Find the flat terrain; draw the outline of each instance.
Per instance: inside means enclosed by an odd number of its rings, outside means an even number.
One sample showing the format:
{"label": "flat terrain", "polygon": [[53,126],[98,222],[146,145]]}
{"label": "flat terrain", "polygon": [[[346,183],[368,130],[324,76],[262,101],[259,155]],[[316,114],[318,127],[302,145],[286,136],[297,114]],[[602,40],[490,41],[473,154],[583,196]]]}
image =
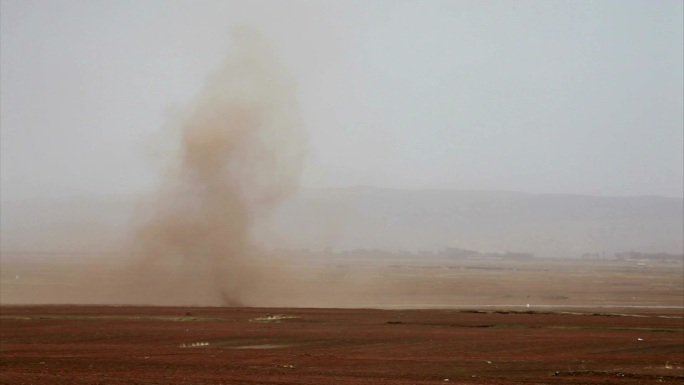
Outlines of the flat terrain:
{"label": "flat terrain", "polygon": [[681,310],[613,313],[578,313],[489,310],[406,310],[274,308],[61,306],[3,306],[0,321],[0,384],[434,384],[439,383],[472,384],[629,384],[682,383],[684,379],[684,336]]}
{"label": "flat terrain", "polygon": [[569,260],[542,259],[506,260],[392,257],[355,258],[339,255],[277,260],[277,274],[257,282],[262,295],[244,298],[246,307],[223,307],[211,287],[198,286],[204,278],[162,266],[160,270],[142,270],[144,280],[136,279],[129,268],[116,259],[51,256],[3,256],[0,286],[0,384],[356,384],[629,384],[684,383],[684,276],[681,264],[644,261]]}
{"label": "flat terrain", "polygon": [[[268,264],[260,265],[241,301],[243,305],[260,307],[415,308],[475,308],[504,305],[524,308],[530,303],[532,310],[565,309],[584,307],[609,309],[613,306],[684,307],[684,264],[680,262],[590,260],[542,258],[524,260],[470,259],[401,255],[359,257],[320,254],[308,257],[280,255],[267,258]],[[143,267],[128,263],[124,256],[96,256],[30,255],[2,255],[2,268],[0,272],[0,305],[51,304],[197,306],[225,306],[206,273],[168,264]]]}

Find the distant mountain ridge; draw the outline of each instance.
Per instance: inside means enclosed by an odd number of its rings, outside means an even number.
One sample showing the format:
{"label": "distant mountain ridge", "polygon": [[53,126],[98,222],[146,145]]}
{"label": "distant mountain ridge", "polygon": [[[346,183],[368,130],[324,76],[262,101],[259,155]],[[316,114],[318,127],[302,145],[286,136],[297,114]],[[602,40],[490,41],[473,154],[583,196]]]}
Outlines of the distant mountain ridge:
{"label": "distant mountain ridge", "polygon": [[[407,250],[440,250],[448,247],[497,252],[529,252],[539,256],[578,257],[584,253],[611,253],[628,251],[681,253],[684,248],[684,199],[652,196],[630,197],[614,197],[486,191],[434,190],[400,190],[366,187],[340,189],[306,189],[285,203],[266,221],[259,222],[253,234],[257,242],[270,248],[351,250],[356,249]],[[2,252],[39,250],[61,252],[94,251],[112,251],[125,247],[132,233],[131,218],[136,202],[133,196],[93,197],[38,199],[21,202],[2,202],[1,209]]]}
{"label": "distant mountain ridge", "polygon": [[[274,219],[276,229],[295,229],[286,235],[287,240],[297,239],[297,229],[307,229],[299,234],[318,234],[312,238],[324,242],[318,247],[330,247],[334,249],[369,248],[403,250],[437,249],[453,247],[484,251],[519,251],[551,256],[578,256],[586,252],[613,252],[631,250],[650,252],[663,251],[681,253],[683,245],[684,209],[683,199],[658,197],[604,197],[569,195],[532,194],[513,192],[429,190],[396,190],[372,188],[357,188],[340,190],[308,190],[282,208]],[[292,218],[299,218],[299,222],[292,222]]]}

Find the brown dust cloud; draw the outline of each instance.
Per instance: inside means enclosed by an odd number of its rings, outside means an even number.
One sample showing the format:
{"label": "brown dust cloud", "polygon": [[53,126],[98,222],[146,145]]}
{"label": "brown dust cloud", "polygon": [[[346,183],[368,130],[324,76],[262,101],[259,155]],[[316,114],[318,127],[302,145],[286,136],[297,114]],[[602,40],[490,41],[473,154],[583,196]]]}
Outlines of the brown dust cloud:
{"label": "brown dust cloud", "polygon": [[[130,210],[130,220],[123,219],[120,227],[96,227],[101,201],[88,205],[72,202],[58,209],[59,224],[73,217],[79,227],[77,232],[70,226],[50,225],[46,235],[27,232],[29,252],[12,256],[4,254],[0,304],[76,304],[238,306],[330,306],[353,305],[361,297],[368,298],[368,278],[346,271],[331,269],[328,261],[272,249],[279,235],[269,232],[268,223],[280,207],[297,192],[308,145],[308,136],[298,104],[296,81],[276,54],[275,48],[265,36],[250,27],[241,26],[231,29],[232,46],[219,68],[209,75],[192,101],[164,126],[153,145],[155,160],[160,167],[159,184],[151,193],[137,198],[135,204],[120,204],[120,217]],[[37,238],[60,241],[43,247],[35,244]],[[297,234],[297,223],[289,223],[289,233]],[[32,253],[36,247],[42,247],[47,253]]]}
{"label": "brown dust cloud", "polygon": [[295,82],[278,58],[268,40],[258,32],[248,27],[237,27],[232,32],[235,50],[218,71],[212,74],[180,123],[180,147],[166,170],[159,192],[140,206],[134,238],[133,276],[137,279],[136,289],[153,302],[172,297],[178,300],[232,306],[247,304],[265,294],[267,283],[285,279],[274,262],[266,260],[250,240],[250,231],[254,221],[266,216],[297,189],[306,149],[306,133],[297,103]]}

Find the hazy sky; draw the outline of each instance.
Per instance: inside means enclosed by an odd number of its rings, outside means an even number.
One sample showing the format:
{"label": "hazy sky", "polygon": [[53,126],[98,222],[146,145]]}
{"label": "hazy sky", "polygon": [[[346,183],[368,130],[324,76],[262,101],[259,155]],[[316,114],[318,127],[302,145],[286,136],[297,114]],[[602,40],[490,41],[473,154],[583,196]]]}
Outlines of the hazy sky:
{"label": "hazy sky", "polygon": [[281,56],[298,78],[301,106],[310,136],[310,151],[302,182],[305,187],[370,186],[404,188],[488,189],[546,193],[683,196],[684,149],[683,5],[682,1],[272,1],[52,1],[2,0],[0,57],[1,199],[8,200],[45,196],[141,192],[157,182],[157,169],[150,155],[176,113],[189,103],[231,49],[230,26],[250,24],[272,38]]}

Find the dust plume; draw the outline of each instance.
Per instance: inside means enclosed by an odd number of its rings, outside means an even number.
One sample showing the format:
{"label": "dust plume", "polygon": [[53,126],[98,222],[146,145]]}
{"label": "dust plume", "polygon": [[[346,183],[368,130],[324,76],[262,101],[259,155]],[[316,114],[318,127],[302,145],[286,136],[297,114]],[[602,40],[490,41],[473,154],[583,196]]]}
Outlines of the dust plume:
{"label": "dust plume", "polygon": [[138,267],[146,278],[141,290],[153,297],[180,296],[179,300],[228,305],[240,305],[248,303],[265,279],[264,263],[250,241],[250,230],[256,218],[267,215],[297,188],[305,152],[306,135],[297,103],[295,82],[278,59],[269,41],[257,31],[247,27],[232,29],[235,51],[208,80],[180,123],[180,144],[175,158],[171,161],[158,193],[141,208],[145,221],[136,231],[134,244]]}

